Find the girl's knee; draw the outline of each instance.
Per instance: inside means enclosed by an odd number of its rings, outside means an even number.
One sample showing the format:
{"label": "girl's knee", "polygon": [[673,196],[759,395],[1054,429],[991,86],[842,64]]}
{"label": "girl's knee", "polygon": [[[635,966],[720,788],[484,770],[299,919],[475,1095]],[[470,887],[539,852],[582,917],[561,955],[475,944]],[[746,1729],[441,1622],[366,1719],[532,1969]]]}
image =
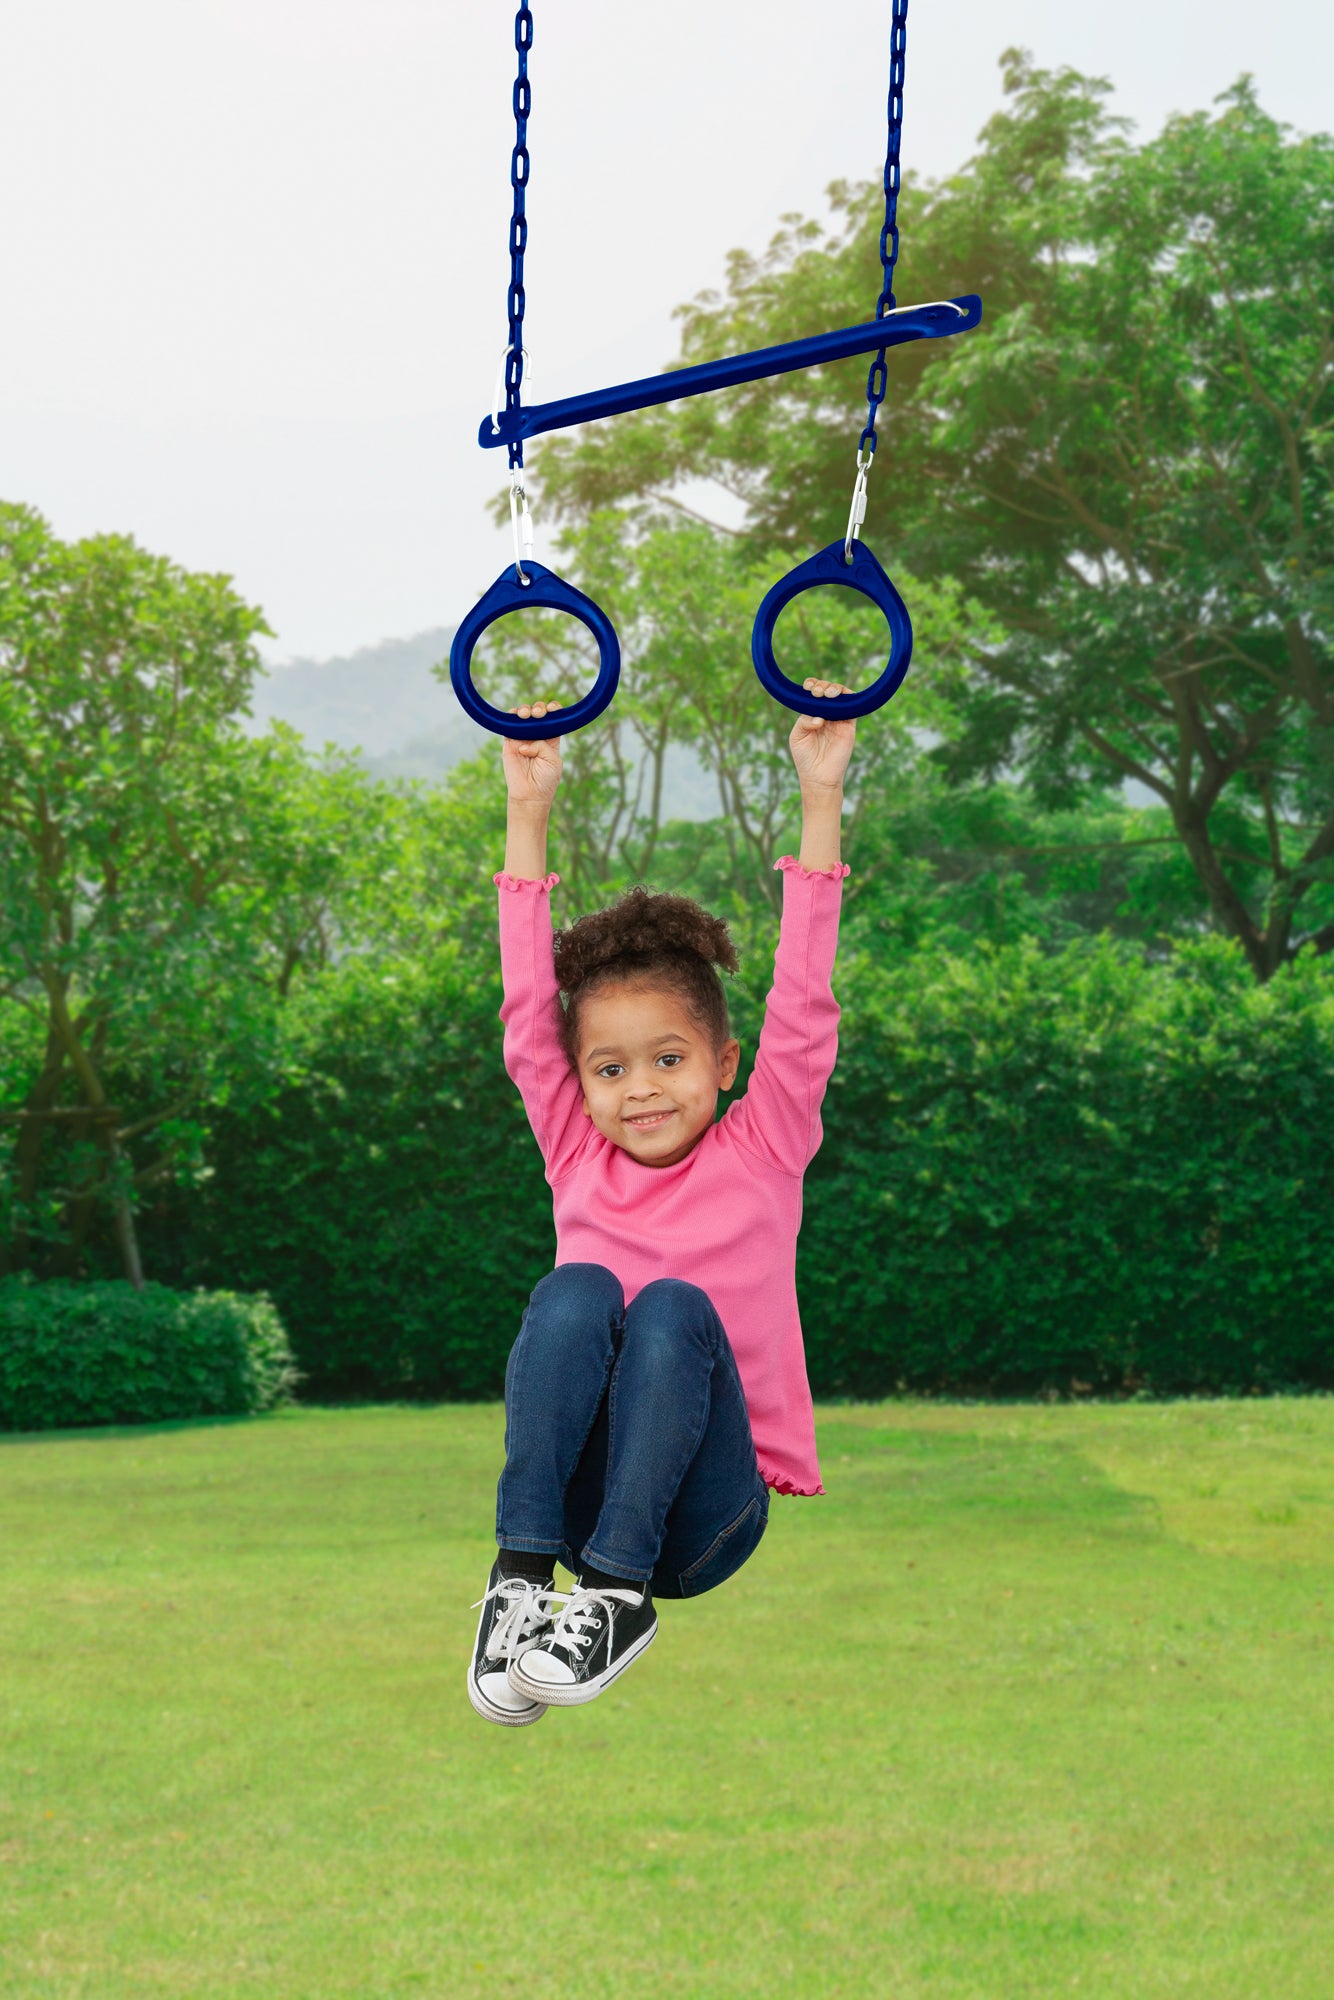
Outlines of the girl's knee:
{"label": "girl's knee", "polygon": [[636,1295],[635,1306],[645,1302],[655,1307],[666,1306],[669,1310],[695,1312],[705,1310],[711,1314],[713,1310],[712,1303],[704,1289],[688,1281],[673,1277],[664,1277],[650,1282]]}
{"label": "girl's knee", "polygon": [[626,1323],[627,1336],[665,1346],[678,1345],[684,1341],[711,1340],[717,1326],[717,1315],[708,1294],[689,1281],[673,1278],[653,1280],[638,1293],[627,1312]]}
{"label": "girl's knee", "polygon": [[541,1279],[531,1295],[525,1320],[563,1330],[592,1326],[604,1332],[611,1319],[624,1311],[624,1293],[620,1282],[611,1271],[597,1263],[566,1263],[555,1268]]}

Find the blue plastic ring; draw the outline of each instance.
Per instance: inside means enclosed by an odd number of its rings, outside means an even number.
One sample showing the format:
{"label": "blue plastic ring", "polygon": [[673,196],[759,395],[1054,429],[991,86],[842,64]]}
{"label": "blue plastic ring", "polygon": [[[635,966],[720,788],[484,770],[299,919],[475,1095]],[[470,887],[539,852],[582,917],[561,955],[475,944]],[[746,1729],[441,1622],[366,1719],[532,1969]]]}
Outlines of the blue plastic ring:
{"label": "blue plastic ring", "polygon": [[[846,561],[841,539],[805,561],[771,588],[757,610],[752,637],[752,658],[759,681],[773,698],[795,712],[838,719],[857,718],[886,704],[902,684],[910,663],[913,639],[911,619],[899,592],[875,556],[860,542],[853,542],[851,562]],[[786,676],[777,665],[773,648],[773,629],[782,610],[803,591],[826,584],[839,585],[868,597],[885,613],[891,637],[887,665],[877,680],[869,687],[845,696],[815,697]]]}
{"label": "blue plastic ring", "polygon": [[[524,569],[529,582],[518,584],[514,567],[507,568],[467,614],[455,632],[450,651],[450,680],[457,698],[470,719],[496,734],[523,740],[541,740],[573,732],[593,721],[612,701],[619,683],[620,645],[610,619],[594,601],[542,565],[529,561]],[[477,642],[488,627],[509,612],[532,607],[554,608],[576,617],[590,629],[598,643],[600,658],[598,678],[593,688],[579,700],[541,718],[524,719],[494,707],[478,694],[471,679],[471,659]]]}

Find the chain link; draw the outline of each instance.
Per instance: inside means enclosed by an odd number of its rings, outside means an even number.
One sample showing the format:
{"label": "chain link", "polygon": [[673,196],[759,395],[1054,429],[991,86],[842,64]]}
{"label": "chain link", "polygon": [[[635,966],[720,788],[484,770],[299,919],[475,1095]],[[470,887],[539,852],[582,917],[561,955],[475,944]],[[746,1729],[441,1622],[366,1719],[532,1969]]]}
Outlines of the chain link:
{"label": "chain link", "polygon": [[[512,97],[516,131],[511,164],[513,203],[509,240],[511,270],[508,297],[509,340],[505,360],[505,411],[518,410],[524,367],[523,326],[525,305],[524,258],[527,241],[526,192],[531,164],[527,144],[527,122],[531,108],[531,89],[527,72],[528,53],[533,42],[533,16],[527,0],[522,0],[515,18],[514,41],[519,61]],[[523,467],[522,438],[515,438],[507,445],[510,468]]]}
{"label": "chain link", "polygon": [[[884,173],[885,213],[879,244],[883,278],[875,315],[879,319],[896,308],[893,281],[899,246],[897,207],[900,184],[900,151],[906,47],[906,23],[908,0],[893,0],[891,35],[891,63],[888,102],[888,139]],[[868,417],[858,445],[859,462],[863,451],[873,455],[877,444],[876,421],[887,387],[886,352],[882,348],[872,361],[867,380]]]}
{"label": "chain link", "polygon": [[[526,192],[530,170],[526,125],[531,111],[531,88],[526,67],[535,29],[529,0],[521,0],[515,19],[514,40],[518,63],[512,98],[516,129],[511,164],[513,207],[509,233],[510,275],[507,303],[510,334],[504,364],[505,408],[508,413],[519,409],[524,368],[523,324],[525,307],[524,258],[527,242]],[[899,247],[897,204],[900,187],[900,156],[908,0],[892,0],[891,50],[887,151],[884,171],[885,215],[879,246],[883,277],[875,315],[876,319],[895,309],[893,282]],[[877,445],[876,421],[887,387],[886,351],[875,354],[867,379],[868,416],[858,444],[858,489],[854,502],[864,514],[866,474]],[[523,439],[515,437],[507,446],[511,470],[523,467]],[[849,542],[861,523],[849,522]]]}

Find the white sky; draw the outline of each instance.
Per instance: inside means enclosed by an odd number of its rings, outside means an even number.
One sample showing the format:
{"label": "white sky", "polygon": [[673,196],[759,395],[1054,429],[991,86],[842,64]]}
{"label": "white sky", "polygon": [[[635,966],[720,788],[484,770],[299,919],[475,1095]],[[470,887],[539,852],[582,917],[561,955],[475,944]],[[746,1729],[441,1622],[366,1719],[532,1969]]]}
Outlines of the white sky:
{"label": "white sky", "polygon": [[[63,536],[120,530],[194,568],[227,571],[276,628],[269,656],[324,655],[455,621],[507,558],[482,504],[503,480],[503,458],[474,444],[505,337],[513,0],[47,0],[9,11],[4,27],[0,165],[6,303],[0,317],[0,496],[36,504]],[[880,171],[889,0],[672,0],[668,7],[602,0],[535,0],[527,325],[537,401],[653,371],[675,354],[671,307],[721,278],[730,246],[762,247],[784,210],[820,211],[827,182]],[[1122,0],[1118,8],[1073,0],[911,0],[903,163],[935,175],[959,165],[1000,97],[996,57],[1009,44],[1114,80],[1117,107],[1151,133],[1171,110],[1199,108],[1249,68],[1267,108],[1303,131],[1328,126],[1334,9],[1318,0]]]}

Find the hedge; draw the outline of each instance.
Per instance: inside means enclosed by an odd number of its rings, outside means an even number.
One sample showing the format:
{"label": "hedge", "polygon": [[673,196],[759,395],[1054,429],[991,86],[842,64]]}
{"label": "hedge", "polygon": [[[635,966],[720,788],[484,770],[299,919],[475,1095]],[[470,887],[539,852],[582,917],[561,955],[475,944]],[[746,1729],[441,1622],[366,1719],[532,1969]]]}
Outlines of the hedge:
{"label": "hedge", "polygon": [[[1322,963],[1300,966],[1257,989],[1231,946],[1209,941],[1156,966],[1107,941],[1046,953],[1031,943],[958,955],[858,956],[851,933],[835,979],[843,1013],[839,1060],[825,1104],[825,1142],[808,1175],[797,1279],[815,1392],[869,1397],[895,1392],[1233,1391],[1334,1383],[1334,982]],[[324,983],[301,1025],[292,1081],[271,1109],[224,1117],[214,1136],[212,1180],[141,1218],[150,1266],[182,1284],[225,1282],[271,1293],[289,1327],[308,1396],[496,1396],[527,1295],[554,1257],[549,1190],[518,1100],[502,1069],[493,961],[478,975],[450,954],[388,977],[352,964]],[[737,996],[734,1026],[753,1051],[768,965]]]}
{"label": "hedge", "polygon": [[1334,984],[1318,961],[1298,967],[1257,989],[1231,946],[1211,940],[1154,967],[1105,942],[1045,954],[1032,944],[900,967],[857,967],[845,982],[856,1007],[827,1101],[826,1142],[810,1173],[797,1269],[813,1380],[820,1391],[874,1397],[897,1390],[1026,1394],[1051,1389],[1222,1393],[1334,1384]]}
{"label": "hedge", "polygon": [[155,1283],[137,1290],[125,1281],[40,1283],[21,1277],[0,1281],[0,1431],[32,1431],[93,1425],[155,1422],[259,1412],[288,1400],[296,1378],[289,1342],[278,1314],[267,1297],[243,1297],[231,1292],[181,1294]]}
{"label": "hedge", "polygon": [[139,1217],[146,1266],[179,1286],[226,1284],[271,1295],[291,1335],[306,1399],[483,1398],[500,1393],[506,1356],[530,1289],[555,1258],[550,1197],[525,1116],[500,1060],[499,985],[468,973],[459,952],[445,948],[435,958],[386,969],[354,960],[306,993],[292,1012],[287,1060],[295,1079],[267,1106],[217,1118],[210,1148],[211,1175],[200,1189],[172,1193]]}

